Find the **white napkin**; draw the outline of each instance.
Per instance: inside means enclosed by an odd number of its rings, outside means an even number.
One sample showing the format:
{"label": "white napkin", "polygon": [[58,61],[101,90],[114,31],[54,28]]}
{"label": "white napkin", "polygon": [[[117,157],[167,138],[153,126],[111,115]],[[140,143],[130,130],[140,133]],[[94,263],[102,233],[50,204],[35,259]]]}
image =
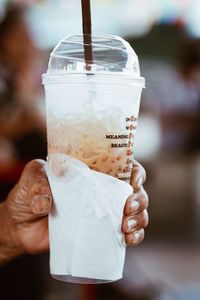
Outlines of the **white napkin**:
{"label": "white napkin", "polygon": [[114,281],[122,278],[125,255],[125,246],[124,235],[121,231],[121,226],[124,206],[127,199],[133,192],[133,188],[128,184],[113,177],[105,174],[90,170],[85,164],[74,158],[63,154],[51,154],[48,160],[48,164],[46,168],[48,177],[54,200],[54,205],[53,210],[49,216],[50,254],[50,273],[56,275],[70,275],[80,277],[104,280]]}

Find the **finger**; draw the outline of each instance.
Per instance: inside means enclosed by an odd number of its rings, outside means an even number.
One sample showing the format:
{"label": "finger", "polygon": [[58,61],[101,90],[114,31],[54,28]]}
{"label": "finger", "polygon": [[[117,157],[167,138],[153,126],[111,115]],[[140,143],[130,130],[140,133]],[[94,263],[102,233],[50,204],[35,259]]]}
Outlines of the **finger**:
{"label": "finger", "polygon": [[46,215],[51,211],[52,207],[52,198],[47,194],[44,194],[40,195],[36,195],[32,200],[31,205],[32,213],[37,216],[42,216]]}
{"label": "finger", "polygon": [[130,184],[133,186],[134,190],[140,189],[138,188],[145,182],[146,178],[146,174],[145,170],[142,165],[138,163],[138,162],[134,160],[132,172],[131,177]]}
{"label": "finger", "polygon": [[47,179],[45,168],[45,161],[40,159],[37,159],[30,161],[26,166],[22,174],[22,178],[21,182],[23,182],[27,184],[34,182],[41,182]]}
{"label": "finger", "polygon": [[129,216],[124,216],[122,222],[122,232],[126,234],[127,233],[129,233],[140,230],[140,229],[145,228],[148,224],[148,215],[147,210],[144,210],[144,211],[138,214],[139,215]]}
{"label": "finger", "polygon": [[133,232],[134,233],[126,234],[125,236],[125,240],[127,245],[130,246],[135,246],[139,244],[143,241],[145,233],[144,234],[144,229],[141,229],[141,230]]}
{"label": "finger", "polygon": [[149,202],[147,193],[146,192],[143,187],[144,186],[141,186],[138,191],[133,194],[127,199],[124,209],[124,214],[128,216],[129,215],[139,213],[146,209],[147,209],[148,205]]}
{"label": "finger", "polygon": [[[29,193],[28,193],[30,201],[31,212],[36,216],[43,216],[48,214],[51,210],[53,201],[51,191],[44,166],[45,165],[45,161],[41,160],[32,160],[27,166],[27,168],[25,168],[26,174],[28,178],[29,183],[25,183],[29,186]],[[34,177],[34,180],[31,179]]]}

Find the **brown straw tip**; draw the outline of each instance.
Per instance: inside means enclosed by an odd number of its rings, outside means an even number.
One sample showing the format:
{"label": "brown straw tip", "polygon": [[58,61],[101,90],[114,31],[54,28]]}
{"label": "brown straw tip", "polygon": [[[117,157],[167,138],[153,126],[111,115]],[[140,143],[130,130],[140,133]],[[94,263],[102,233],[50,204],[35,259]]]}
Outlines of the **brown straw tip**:
{"label": "brown straw tip", "polygon": [[82,20],[83,30],[84,48],[84,53],[86,64],[86,70],[90,71],[91,69],[90,63],[91,65],[93,62],[93,54],[92,43],[92,39],[91,32],[92,34],[91,23],[91,17],[90,0],[81,0],[82,6]]}

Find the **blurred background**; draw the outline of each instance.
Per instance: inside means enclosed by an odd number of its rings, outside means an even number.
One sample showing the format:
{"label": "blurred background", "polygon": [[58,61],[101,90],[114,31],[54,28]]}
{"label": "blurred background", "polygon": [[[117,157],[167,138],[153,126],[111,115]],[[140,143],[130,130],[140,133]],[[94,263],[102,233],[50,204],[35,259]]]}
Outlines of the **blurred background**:
{"label": "blurred background", "polygon": [[[200,119],[200,0],[92,0],[93,33],[104,33],[120,35],[129,41],[138,55],[141,63],[141,73],[146,79],[146,88],[143,93],[135,151],[135,158],[141,162],[147,171],[147,182],[145,186],[150,198],[150,224],[146,231],[146,239],[140,246],[128,249],[123,280],[112,284],[96,286],[81,286],[58,282],[50,278],[48,266],[48,254],[19,258],[0,270],[0,299],[68,300],[108,300],[147,300],[200,300]],[[10,1],[0,0],[0,201],[4,200],[8,192],[17,181],[26,163],[33,158],[46,158],[46,138],[44,93],[41,84],[41,74],[45,72],[50,52],[60,39],[69,34],[81,32],[81,0],[16,0]]]}

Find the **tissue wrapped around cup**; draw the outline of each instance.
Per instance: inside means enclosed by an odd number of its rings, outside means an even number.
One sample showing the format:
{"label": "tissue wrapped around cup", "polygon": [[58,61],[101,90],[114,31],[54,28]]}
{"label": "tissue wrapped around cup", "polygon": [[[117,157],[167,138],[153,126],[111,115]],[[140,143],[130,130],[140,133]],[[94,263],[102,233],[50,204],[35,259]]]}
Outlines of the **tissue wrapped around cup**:
{"label": "tissue wrapped around cup", "polygon": [[52,211],[49,216],[50,254],[50,273],[56,275],[64,275],[113,281],[122,278],[125,255],[125,246],[124,235],[121,231],[121,226],[124,206],[127,199],[133,192],[133,188],[128,184],[114,177],[98,172],[91,170],[83,163],[76,159],[64,154],[55,153],[49,156],[46,168],[49,181],[54,201],[54,206]]}

